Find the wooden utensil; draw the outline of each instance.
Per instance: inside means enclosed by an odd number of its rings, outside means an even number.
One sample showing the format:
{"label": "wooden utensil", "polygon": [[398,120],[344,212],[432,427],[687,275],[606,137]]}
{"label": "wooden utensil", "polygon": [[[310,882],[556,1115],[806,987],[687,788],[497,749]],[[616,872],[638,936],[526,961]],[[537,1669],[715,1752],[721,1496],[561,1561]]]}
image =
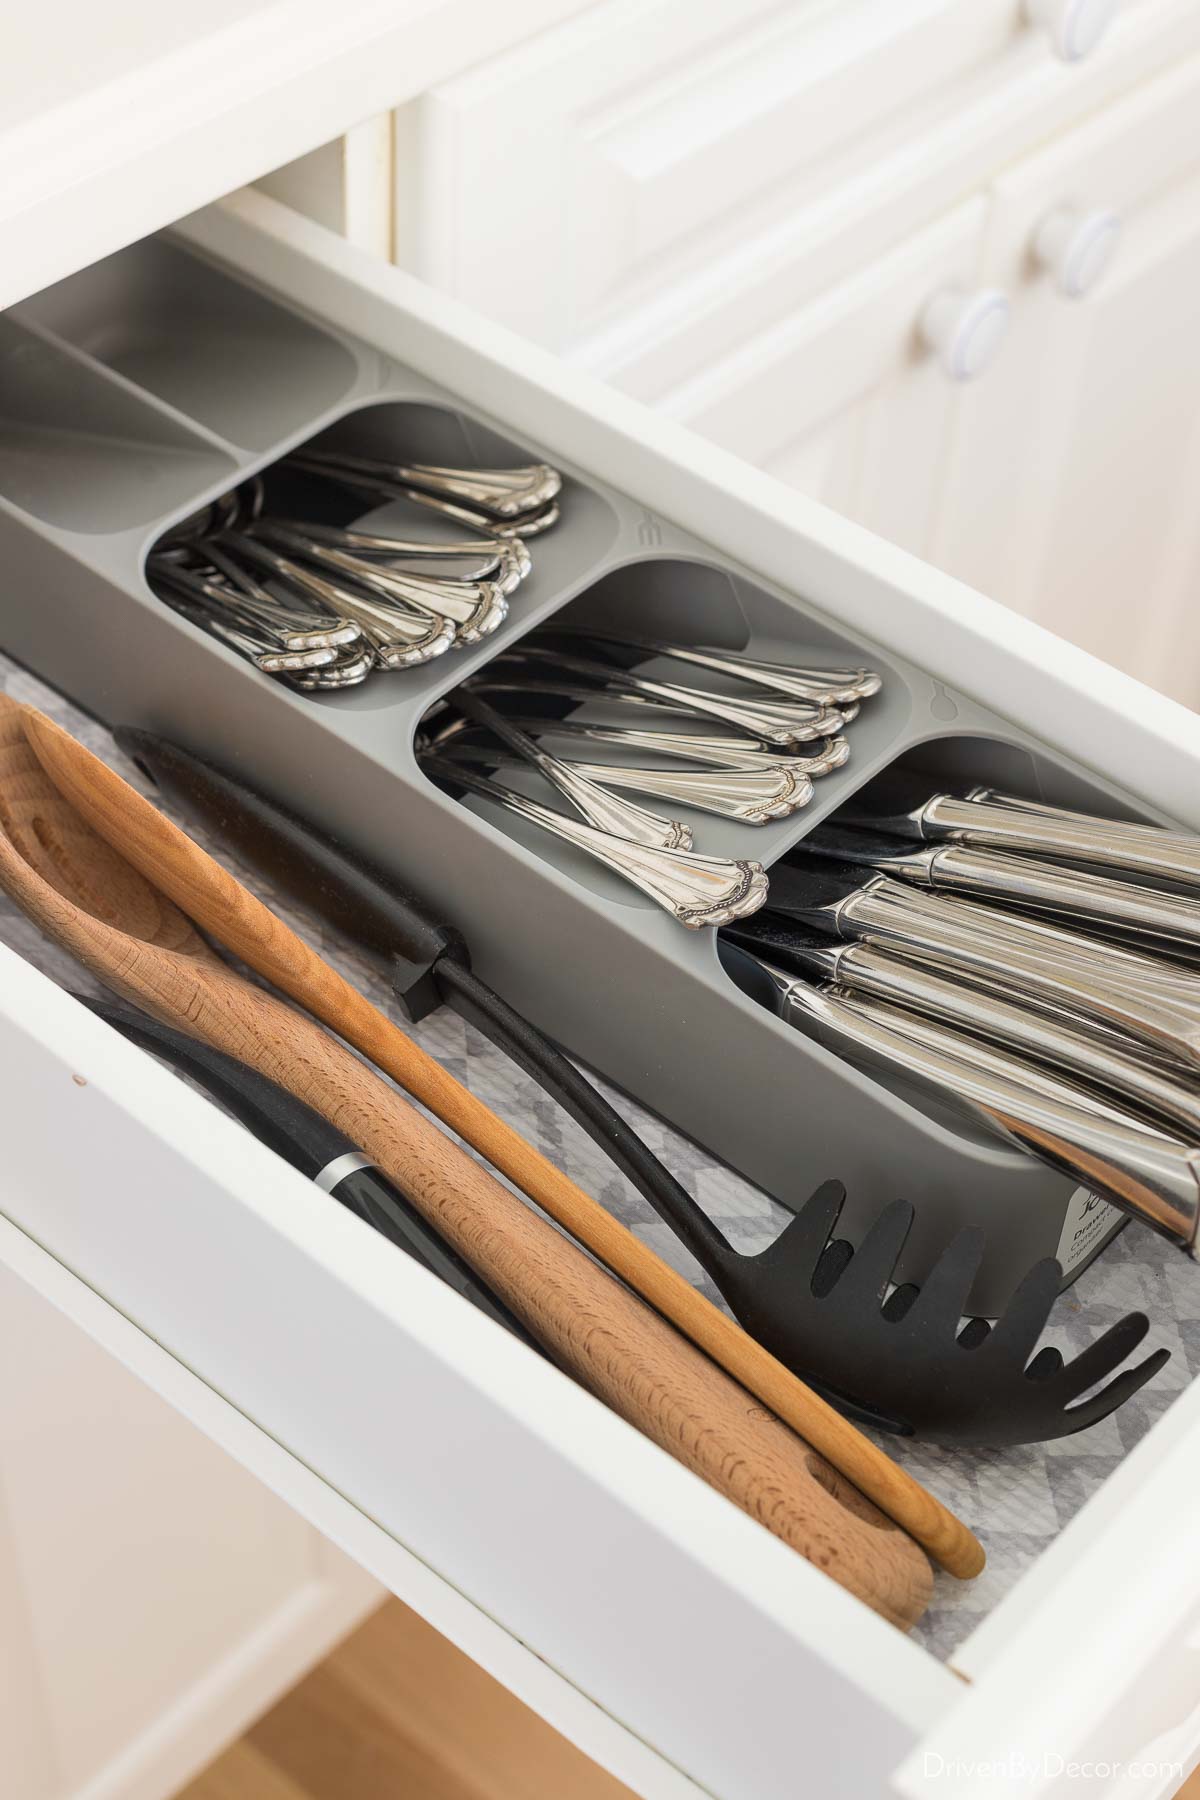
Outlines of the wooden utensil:
{"label": "wooden utensil", "polygon": [[257,1069],[306,1101],[362,1147],[491,1286],[563,1367],[631,1423],[881,1614],[904,1628],[921,1616],[932,1588],[929,1567],[918,1547],[828,1465],[683,1338],[500,1184],[319,1026],[226,967],[179,910],[83,822],[47,778],[24,737],[20,712],[6,702],[0,712],[0,885],[55,939],[122,996]]}
{"label": "wooden utensil", "polygon": [[826,1458],[945,1567],[960,1578],[977,1575],[986,1561],[980,1543],[948,1509],[696,1290],[382,1015],[219,864],[86,749],[35,709],[22,710],[25,737],[56,788],[102,837],[214,937],[358,1049],[474,1148]]}

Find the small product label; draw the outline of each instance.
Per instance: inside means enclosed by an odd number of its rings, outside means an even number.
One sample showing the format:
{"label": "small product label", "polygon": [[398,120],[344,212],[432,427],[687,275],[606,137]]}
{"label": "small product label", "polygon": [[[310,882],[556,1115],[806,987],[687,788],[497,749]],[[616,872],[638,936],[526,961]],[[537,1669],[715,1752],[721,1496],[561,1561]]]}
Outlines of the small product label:
{"label": "small product label", "polygon": [[1098,1250],[1113,1226],[1122,1217],[1119,1210],[1090,1190],[1082,1187],[1076,1189],[1067,1207],[1056,1256],[1065,1274],[1069,1274]]}

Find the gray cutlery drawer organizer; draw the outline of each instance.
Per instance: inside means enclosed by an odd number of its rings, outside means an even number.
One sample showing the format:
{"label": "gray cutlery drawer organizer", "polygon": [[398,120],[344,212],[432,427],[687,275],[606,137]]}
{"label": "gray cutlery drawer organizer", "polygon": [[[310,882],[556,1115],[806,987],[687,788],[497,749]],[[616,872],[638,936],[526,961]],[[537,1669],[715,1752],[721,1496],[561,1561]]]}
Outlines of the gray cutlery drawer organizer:
{"label": "gray cutlery drawer organizer", "polygon": [[[775,861],[877,771],[898,759],[930,771],[931,787],[977,779],[1113,816],[1154,817],[1136,802],[887,651],[843,630],[799,596],[766,588],[699,541],[550,454],[565,476],[561,524],[531,542],[533,569],[496,636],[407,673],[377,674],[359,689],[312,697],[285,689],[171,610],[147,586],[143,564],[158,536],[202,504],[315,436],[399,460],[506,463],[541,455],[414,371],[172,243],[152,238],[0,316],[0,646],[104,720],[155,729],[235,770],[389,871],[466,931],[478,972],[574,1054],[793,1208],[830,1175],[847,1186],[846,1234],[852,1238],[897,1194],[913,1200],[918,1218],[898,1274],[914,1281],[958,1225],[982,1223],[990,1248],[973,1303],[993,1314],[1033,1259],[1057,1252],[1075,1183],[859,1071],[777,1019],[726,971],[713,931],[688,932],[571,847],[479,799],[454,800],[422,775],[412,748],[421,717],[468,674],[555,613],[770,657],[876,667],[885,684],[851,728],[849,766],[817,782],[812,804],[789,819],[758,828],[687,813],[699,850]],[[337,520],[387,515],[347,504]],[[1115,1216],[1089,1248],[1100,1249],[1116,1228]]]}

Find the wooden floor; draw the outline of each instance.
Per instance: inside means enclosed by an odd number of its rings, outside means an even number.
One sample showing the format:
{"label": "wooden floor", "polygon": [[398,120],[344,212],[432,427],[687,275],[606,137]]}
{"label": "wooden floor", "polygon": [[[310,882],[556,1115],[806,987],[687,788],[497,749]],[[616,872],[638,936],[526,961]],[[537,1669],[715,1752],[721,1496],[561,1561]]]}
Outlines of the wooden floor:
{"label": "wooden floor", "polygon": [[569,1800],[631,1800],[630,1790],[607,1775],[396,1599],[389,1601],[178,1796],[178,1800]]}
{"label": "wooden floor", "polygon": [[[633,1800],[631,1792],[592,1763],[396,1599],[388,1602],[213,1764],[177,1796],[177,1800]],[[1200,1769],[1186,1780],[1175,1800],[1200,1800]]]}

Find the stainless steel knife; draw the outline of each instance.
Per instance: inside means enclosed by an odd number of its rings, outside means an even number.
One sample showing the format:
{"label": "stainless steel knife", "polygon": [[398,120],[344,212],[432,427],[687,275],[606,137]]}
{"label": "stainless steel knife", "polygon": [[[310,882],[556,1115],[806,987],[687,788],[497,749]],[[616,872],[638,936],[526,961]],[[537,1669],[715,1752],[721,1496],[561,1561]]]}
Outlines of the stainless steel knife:
{"label": "stainless steel knife", "polygon": [[902,1008],[864,997],[832,982],[816,987],[771,965],[759,963],[775,989],[780,1016],[857,1064],[903,1077],[1113,1201],[1194,1255],[1200,1212],[1200,1151],[1156,1130],[1058,1076]]}
{"label": "stainless steel knife", "polygon": [[850,865],[813,860],[776,865],[771,871],[768,910],[806,923],[830,936],[890,946],[942,972],[960,971],[976,984],[1008,996],[1017,995],[1091,1019],[1141,1041],[1194,1069],[1200,1062],[1200,1014],[1189,995],[1176,996],[1121,975],[1117,955],[1108,964],[1098,958],[1097,946],[1061,930],[1043,943],[1012,928],[1029,922],[1003,919],[998,931],[994,911],[965,899],[915,892],[889,877],[865,872]]}
{"label": "stainless steel knife", "polygon": [[1034,857],[953,842],[917,848],[877,831],[822,825],[804,839],[804,851],[868,866],[920,886],[964,894],[1009,907],[1048,914],[1074,923],[1081,931],[1112,930],[1151,940],[1165,951],[1176,945],[1200,948],[1200,900],[1095,873],[1056,866]]}
{"label": "stainless steel knife", "polygon": [[927,842],[947,840],[1160,877],[1200,890],[1200,838],[1155,827],[1110,820],[997,794],[993,790],[974,786],[967,798],[930,790],[930,777],[907,771],[889,771],[848,802],[842,817],[895,835]]}

